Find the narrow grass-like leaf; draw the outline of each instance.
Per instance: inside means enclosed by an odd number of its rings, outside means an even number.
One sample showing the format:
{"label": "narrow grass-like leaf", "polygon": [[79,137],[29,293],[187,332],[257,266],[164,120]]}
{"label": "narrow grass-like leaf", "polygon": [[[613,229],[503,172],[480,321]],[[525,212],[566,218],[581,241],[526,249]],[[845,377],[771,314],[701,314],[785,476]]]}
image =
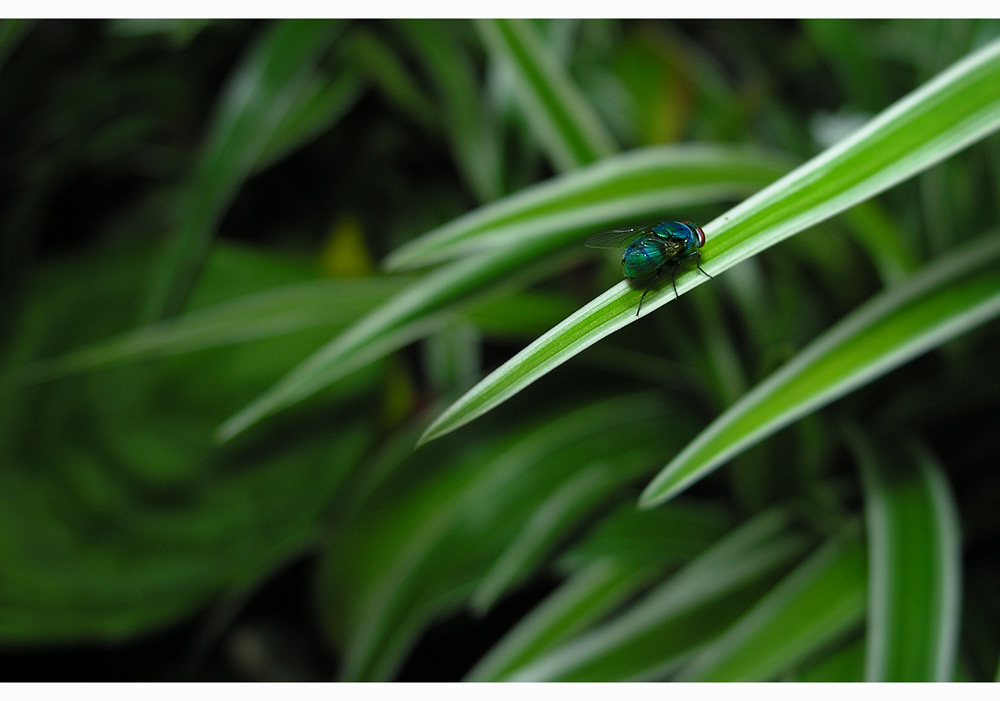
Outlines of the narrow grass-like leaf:
{"label": "narrow grass-like leaf", "polygon": [[501,159],[502,152],[494,114],[486,108],[470,56],[451,25],[439,22],[407,19],[400,22],[401,29],[410,39],[438,91],[447,127],[445,131],[451,142],[456,161],[463,170],[471,188],[482,202],[498,198],[503,191]]}
{"label": "narrow grass-like leaf", "polygon": [[[518,245],[505,246],[454,262],[427,275],[358,322],[291,371],[287,377],[220,427],[219,438],[228,439],[270,414],[314,393],[343,375],[346,367],[357,367],[352,358],[360,352],[372,359],[371,343],[390,335],[399,340],[417,337],[406,328],[497,283],[515,285],[560,268],[560,263],[545,256],[555,250],[573,244],[575,255],[584,255],[584,247],[575,245],[588,226],[578,222],[570,226],[556,218],[548,218],[547,225],[534,229],[535,234]],[[751,152],[708,149],[690,150],[657,150],[636,158],[644,164],[638,171],[651,166],[660,173],[672,170],[677,178],[670,188],[659,189],[657,196],[677,204],[729,198],[735,191],[752,189],[779,168],[771,161],[759,166]],[[529,208],[517,203],[517,195],[510,206],[487,207],[491,214],[477,216],[476,230],[487,233],[490,224],[503,226],[526,211],[535,216],[555,202],[562,208],[585,199],[594,190],[571,179],[569,187],[555,187],[553,192],[528,196]],[[597,181],[617,203],[613,205],[619,214],[648,212],[654,202],[642,196],[633,199],[628,196],[633,187],[648,187],[648,176],[633,177],[633,171],[627,168],[620,172],[600,172],[598,165]],[[700,188],[688,189],[681,177],[708,170],[717,180],[714,186],[707,177]],[[385,354],[397,349],[382,343]],[[735,178],[729,168],[738,170]]]}
{"label": "narrow grass-like leaf", "polygon": [[956,506],[942,471],[925,452],[914,449],[906,452],[902,459],[888,460],[877,454],[868,443],[857,436],[853,442],[863,471],[870,550],[869,594],[867,636],[866,680],[902,682],[933,681],[953,681],[959,623],[961,564],[959,527]]}
{"label": "narrow grass-like leaf", "polygon": [[[273,156],[276,133],[289,127],[288,116],[297,111],[303,98],[315,98],[314,72],[319,58],[337,36],[340,24],[333,22],[309,20],[284,20],[275,25],[257,44],[248,58],[237,70],[220,100],[205,150],[200,159],[191,185],[188,206],[179,231],[164,253],[161,269],[154,278],[145,317],[150,322],[174,315],[181,309],[202,267],[216,224],[244,180],[270,148]],[[287,133],[277,141],[286,149],[290,137]]]}
{"label": "narrow grass-like leaf", "polygon": [[341,53],[350,64],[358,69],[373,86],[377,90],[406,117],[426,127],[434,127],[436,119],[435,109],[424,90],[417,82],[410,68],[396,51],[374,32],[361,26],[354,27],[344,39]]}
{"label": "narrow grass-like leaf", "polygon": [[363,84],[359,76],[350,72],[345,72],[331,79],[315,79],[303,90],[304,94],[296,100],[268,138],[253,168],[254,172],[264,170],[290,153],[329,128],[352,107],[362,94]]}
{"label": "narrow grass-like leaf", "polygon": [[660,472],[645,490],[640,504],[650,507],[670,498],[735,455],[806,414],[883,375],[911,359],[997,316],[1000,312],[1000,268],[994,264],[1000,257],[1000,237],[994,235],[983,239],[922,271],[906,283],[880,294],[841,321],[720,416]]}
{"label": "narrow grass-like leaf", "polygon": [[[645,439],[651,429],[666,419],[662,405],[648,398],[631,396],[593,404],[547,421],[530,421],[514,431],[513,437],[487,443],[480,451],[461,451],[462,459],[416,486],[397,493],[389,482],[384,487],[391,504],[373,498],[369,504],[380,525],[371,531],[346,535],[330,558],[343,574],[330,574],[332,585],[345,590],[330,601],[339,610],[348,639],[342,677],[346,680],[381,680],[389,678],[427,621],[466,601],[487,569],[507,548],[523,522],[530,521],[549,493],[583,465],[613,458],[623,480],[643,470],[657,450],[656,441]],[[613,430],[634,447],[625,454],[601,437],[604,430]],[[638,418],[625,411],[637,406],[645,412]],[[424,452],[410,455],[419,464]],[[490,509],[481,508],[485,500],[490,502]],[[492,457],[483,461],[483,451]]]}
{"label": "narrow grass-like leaf", "polygon": [[655,679],[668,672],[744,613],[759,593],[760,584],[800,555],[806,544],[802,538],[787,530],[787,519],[779,512],[768,512],[735,531],[630,608],[607,623],[522,667],[508,678],[513,681],[594,681]]}
{"label": "narrow grass-like leaf", "polygon": [[720,540],[732,528],[730,519],[717,509],[705,504],[676,501],[667,507],[653,511],[639,511],[630,506],[609,517],[591,534],[560,559],[560,565],[574,573],[564,584],[520,621],[468,674],[466,681],[495,681],[512,676],[515,670],[526,665],[592,625],[629,599],[633,598],[662,576],[667,569],[694,559]]}
{"label": "narrow grass-like leaf", "polygon": [[445,322],[435,315],[448,306],[464,300],[504,274],[527,266],[546,249],[526,247],[510,248],[459,261],[416,282],[357,322],[297,366],[278,383],[223,424],[217,434],[220,440],[228,440],[271,413],[312,395],[360,365],[392,352],[424,335]]}
{"label": "narrow grass-like leaf", "polygon": [[[284,355],[303,355],[322,341],[323,332],[308,329],[235,347],[213,348],[197,356],[115,370],[0,396],[0,452],[5,458],[0,480],[0,635],[6,645],[49,645],[132,639],[203,611],[216,597],[253,586],[313,543],[324,522],[322,514],[376,438],[377,408],[362,400],[373,392],[377,374],[361,375],[326,394],[324,422],[292,420],[262,440],[220,450],[204,431],[249,393],[281,376]],[[131,303],[144,291],[152,248],[133,245],[107,245],[66,260],[48,262],[36,270],[4,350],[0,382],[13,370],[131,328]],[[276,256],[220,247],[210,258],[192,300],[206,308],[301,277],[303,266]]]}
{"label": "narrow grass-like leaf", "polygon": [[402,246],[387,257],[385,264],[389,269],[406,269],[498,247],[518,245],[546,237],[565,243],[582,234],[667,212],[673,208],[720,201],[749,194],[789,170],[789,160],[771,151],[726,145],[702,144],[645,148],[607,158],[599,162],[534,186],[463,216]]}
{"label": "narrow grass-like leaf", "polygon": [[[996,41],[959,62],[873,119],[864,127],[704,227],[708,242],[703,250],[702,268],[713,276],[799,232],[885,190],[1000,128],[1000,41]],[[483,414],[584,349],[634,321],[642,287],[624,280],[563,321],[481,382],[440,415],[427,430],[424,440],[440,436]],[[643,316],[675,298],[669,280],[651,290],[642,305]],[[680,294],[708,279],[692,268],[677,277],[676,286]]]}
{"label": "narrow grass-like leaf", "polygon": [[697,656],[678,676],[680,681],[765,681],[775,678],[863,621],[866,593],[866,569],[864,545],[856,529],[852,529],[834,539],[795,571],[720,639]]}
{"label": "narrow grass-like leaf", "polygon": [[468,673],[466,681],[500,681],[574,634],[587,627],[619,605],[653,575],[650,571],[606,557],[598,560],[574,575],[556,592],[536,608],[523,620]]}
{"label": "narrow grass-like leaf", "polygon": [[617,147],[597,115],[543,42],[542,38],[530,22],[525,20],[498,19],[477,21],[477,26],[490,50],[501,60],[511,66],[516,76],[519,100],[529,123],[557,169],[566,171],[616,152]]}
{"label": "narrow grass-like leaf", "polygon": [[622,480],[608,463],[600,463],[582,470],[573,476],[547,498],[520,531],[507,549],[484,576],[472,598],[472,609],[482,612],[490,608],[505,591],[527,573],[571,528],[575,526],[583,515],[609,496],[612,488]]}
{"label": "narrow grass-like leaf", "polygon": [[861,681],[864,677],[865,641],[864,636],[859,634],[854,640],[845,644],[828,656],[796,674],[791,680],[798,682],[840,682],[845,683]]}
{"label": "narrow grass-like leaf", "polygon": [[678,500],[660,510],[636,510],[632,504],[623,505],[618,512],[608,517],[591,533],[562,556],[559,561],[562,568],[570,571],[583,568],[589,563],[607,557],[626,562],[637,568],[654,563],[674,565],[686,563],[703,552],[735,528],[732,518],[714,502],[688,502]]}
{"label": "narrow grass-like leaf", "polygon": [[174,355],[280,335],[318,326],[342,327],[397,291],[407,282],[403,279],[384,279],[380,278],[309,282],[271,289],[184,314],[171,320],[142,328],[64,356],[25,367],[11,382],[15,385],[22,385],[150,358]]}

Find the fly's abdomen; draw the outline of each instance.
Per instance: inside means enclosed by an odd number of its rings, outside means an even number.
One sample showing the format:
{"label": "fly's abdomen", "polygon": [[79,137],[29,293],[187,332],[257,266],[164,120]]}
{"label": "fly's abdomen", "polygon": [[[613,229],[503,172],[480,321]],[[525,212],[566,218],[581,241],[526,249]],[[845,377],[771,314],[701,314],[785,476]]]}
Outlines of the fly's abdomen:
{"label": "fly's abdomen", "polygon": [[667,259],[666,248],[662,242],[654,238],[643,237],[633,243],[625,250],[622,260],[623,273],[627,278],[640,277],[654,272],[664,265]]}

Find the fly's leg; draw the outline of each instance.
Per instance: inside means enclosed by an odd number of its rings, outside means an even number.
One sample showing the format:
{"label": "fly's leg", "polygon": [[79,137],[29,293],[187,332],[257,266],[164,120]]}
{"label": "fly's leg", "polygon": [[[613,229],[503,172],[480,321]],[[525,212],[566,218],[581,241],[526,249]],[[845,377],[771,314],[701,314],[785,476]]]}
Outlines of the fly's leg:
{"label": "fly's leg", "polygon": [[651,281],[644,292],[640,300],[636,313],[636,317],[638,317],[640,312],[642,303],[645,297],[653,286],[658,278],[662,269],[662,268],[656,270],[656,272]]}
{"label": "fly's leg", "polygon": [[696,256],[696,265],[699,271],[713,280],[715,278],[703,270],[700,265],[701,257],[700,251],[696,251],[681,259],[678,259],[674,267],[672,283],[675,294],[675,297],[679,297],[676,286],[676,278],[682,260],[692,256]]}
{"label": "fly's leg", "polygon": [[700,251],[696,251],[695,254],[697,256],[696,261],[696,265],[700,272],[707,276],[711,279],[715,278],[709,274],[702,269],[700,264],[701,260],[701,256]]}
{"label": "fly's leg", "polygon": [[679,294],[676,287],[676,279],[680,265],[682,259],[678,259],[675,264],[673,272],[672,283],[673,288],[675,293],[675,299],[679,298]]}

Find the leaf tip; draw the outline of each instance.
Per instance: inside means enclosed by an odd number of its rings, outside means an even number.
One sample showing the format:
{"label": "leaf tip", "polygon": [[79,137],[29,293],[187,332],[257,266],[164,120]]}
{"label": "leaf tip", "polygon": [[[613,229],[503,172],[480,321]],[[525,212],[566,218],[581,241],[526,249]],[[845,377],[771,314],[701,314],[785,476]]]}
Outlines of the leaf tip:
{"label": "leaf tip", "polygon": [[400,249],[398,249],[387,255],[382,261],[380,266],[384,272],[395,272],[406,268],[406,255],[400,255]]}
{"label": "leaf tip", "polygon": [[659,505],[662,500],[653,495],[648,494],[648,489],[641,494],[636,506],[640,510],[649,510]]}
{"label": "leaf tip", "polygon": [[414,252],[409,244],[405,244],[390,253],[381,261],[380,267],[383,271],[391,273],[407,271],[426,266],[434,262],[433,260],[426,260],[421,256],[419,252]]}
{"label": "leaf tip", "polygon": [[640,495],[637,507],[642,510],[648,510],[660,505],[674,497],[688,486],[688,481],[677,479],[667,472],[663,472],[651,481]]}
{"label": "leaf tip", "polygon": [[439,421],[434,421],[423,433],[419,438],[414,446],[415,451],[425,444],[434,440],[442,434],[437,429]]}
{"label": "leaf tip", "polygon": [[239,412],[228,419],[217,428],[214,434],[215,440],[217,444],[222,445],[227,443],[234,438],[239,435],[255,422],[255,419],[247,416],[246,410]]}

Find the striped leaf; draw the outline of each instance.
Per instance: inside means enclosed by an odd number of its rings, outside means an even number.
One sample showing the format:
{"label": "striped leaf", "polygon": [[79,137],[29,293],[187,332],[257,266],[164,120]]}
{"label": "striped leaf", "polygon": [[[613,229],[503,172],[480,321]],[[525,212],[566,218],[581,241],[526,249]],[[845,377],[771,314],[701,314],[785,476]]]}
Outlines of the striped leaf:
{"label": "striped leaf", "polygon": [[869,542],[869,589],[866,673],[866,681],[953,681],[959,624],[961,561],[959,526],[956,505],[941,469],[926,452],[915,449],[906,450],[901,459],[889,460],[857,436],[853,442],[860,461],[864,478]]}
{"label": "striped leaf", "polygon": [[[704,227],[707,238],[702,266],[714,276],[787,238],[885,190],[1000,128],[1000,41],[994,42],[953,66],[876,117],[864,127]],[[424,441],[443,435],[482,415],[599,340],[635,321],[642,288],[624,280],[576,312],[483,380],[440,415],[425,432]],[[669,280],[649,291],[641,310],[646,316],[676,297]],[[677,277],[676,288],[681,294],[709,279],[691,268]],[[648,498],[661,499],[659,489]]]}
{"label": "striped leaf", "polygon": [[477,20],[477,26],[487,46],[494,56],[512,67],[517,80],[519,102],[530,126],[555,167],[563,172],[615,153],[617,147],[595,112],[577,88],[530,21],[511,19]]}
{"label": "striped leaf", "polygon": [[[583,232],[591,228],[594,218],[567,223],[562,217],[545,216],[544,212],[570,209],[600,191],[616,217],[639,216],[667,203],[718,201],[731,197],[734,192],[752,190],[782,168],[772,160],[762,159],[759,152],[719,147],[703,149],[657,149],[624,158],[625,167],[598,165],[499,202],[471,215],[466,228],[488,239],[494,227],[507,232],[515,219],[530,227],[531,236],[520,245],[502,246],[456,261],[421,278],[340,334],[293,370],[276,385],[225,423],[218,432],[221,439],[229,439],[268,415],[305,398],[343,376],[350,369],[395,350],[437,327],[430,317],[499,284],[516,285],[561,269],[561,263],[549,257],[553,251],[572,246],[576,256],[586,254],[579,242]],[[651,182],[669,172],[670,179],[651,191]],[[690,189],[685,181],[689,177],[699,180],[701,185]]]}
{"label": "striped leaf", "polygon": [[645,490],[640,503],[649,507],[667,500],[736,455],[803,416],[868,383],[917,356],[1000,314],[1000,267],[989,266],[1000,258],[1000,237],[990,236],[931,266],[902,285],[881,293],[837,324],[715,420],[661,471]]}
{"label": "striped leaf", "polygon": [[791,574],[724,635],[695,658],[678,676],[680,681],[765,681],[773,679],[861,623],[864,616],[866,585],[864,545],[856,529],[852,528],[832,540]]}

